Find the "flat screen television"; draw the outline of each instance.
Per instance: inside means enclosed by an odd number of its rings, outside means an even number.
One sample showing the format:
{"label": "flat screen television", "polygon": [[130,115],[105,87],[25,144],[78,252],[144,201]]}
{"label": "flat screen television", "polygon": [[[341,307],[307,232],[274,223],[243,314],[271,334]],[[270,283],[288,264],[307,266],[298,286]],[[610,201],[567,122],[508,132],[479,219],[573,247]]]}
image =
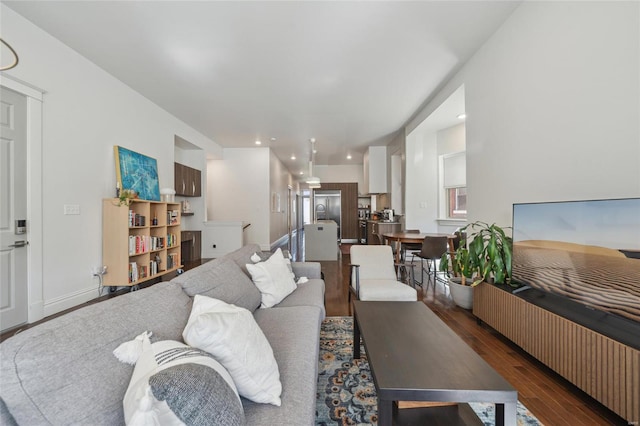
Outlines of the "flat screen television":
{"label": "flat screen television", "polygon": [[610,328],[627,328],[628,321],[640,324],[640,198],[513,204],[513,244],[512,277],[515,282],[542,293],[573,301],[580,307],[594,312],[595,321],[603,322],[610,316],[617,318]]}

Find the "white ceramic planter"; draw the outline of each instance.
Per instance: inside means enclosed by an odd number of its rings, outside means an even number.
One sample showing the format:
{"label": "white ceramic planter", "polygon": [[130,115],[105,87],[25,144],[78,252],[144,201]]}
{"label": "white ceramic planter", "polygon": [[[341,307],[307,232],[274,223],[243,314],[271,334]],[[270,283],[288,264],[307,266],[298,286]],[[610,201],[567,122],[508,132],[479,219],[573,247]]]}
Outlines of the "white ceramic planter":
{"label": "white ceramic planter", "polygon": [[472,309],[473,305],[473,287],[466,285],[464,286],[460,284],[452,279],[449,279],[449,284],[451,295],[455,304],[460,307],[466,309]]}

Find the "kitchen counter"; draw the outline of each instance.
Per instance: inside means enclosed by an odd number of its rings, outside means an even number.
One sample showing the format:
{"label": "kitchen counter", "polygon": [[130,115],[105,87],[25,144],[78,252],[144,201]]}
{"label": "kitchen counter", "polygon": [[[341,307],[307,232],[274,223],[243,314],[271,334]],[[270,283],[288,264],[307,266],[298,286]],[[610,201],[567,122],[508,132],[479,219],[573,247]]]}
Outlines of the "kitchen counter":
{"label": "kitchen counter", "polygon": [[305,261],[337,260],[338,254],[338,231],[337,222],[330,220],[317,220],[313,223],[304,225],[305,241]]}
{"label": "kitchen counter", "polygon": [[384,223],[395,224],[399,224],[401,223],[397,221],[393,221],[379,220],[368,219],[365,221],[375,223]]}

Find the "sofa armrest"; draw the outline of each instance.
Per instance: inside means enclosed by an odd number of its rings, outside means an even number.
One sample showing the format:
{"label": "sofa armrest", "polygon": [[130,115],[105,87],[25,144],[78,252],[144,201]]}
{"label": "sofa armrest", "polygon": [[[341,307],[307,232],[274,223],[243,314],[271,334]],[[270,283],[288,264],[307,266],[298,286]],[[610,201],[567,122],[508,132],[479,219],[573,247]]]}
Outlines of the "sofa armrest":
{"label": "sofa armrest", "polygon": [[292,269],[296,277],[300,277],[304,276],[310,279],[321,279],[321,266],[319,262],[291,262]]}

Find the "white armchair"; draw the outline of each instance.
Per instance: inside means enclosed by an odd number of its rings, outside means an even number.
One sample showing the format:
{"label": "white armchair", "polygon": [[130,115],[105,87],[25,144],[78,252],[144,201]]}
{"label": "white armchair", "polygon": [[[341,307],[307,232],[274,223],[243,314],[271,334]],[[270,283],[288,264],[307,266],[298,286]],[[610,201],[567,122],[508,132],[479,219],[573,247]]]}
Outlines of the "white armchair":
{"label": "white armchair", "polygon": [[351,268],[349,302],[350,304],[352,295],[358,300],[369,301],[417,301],[417,290],[397,280],[396,271],[394,265],[394,259],[391,246],[387,245],[353,245],[350,249]]}

